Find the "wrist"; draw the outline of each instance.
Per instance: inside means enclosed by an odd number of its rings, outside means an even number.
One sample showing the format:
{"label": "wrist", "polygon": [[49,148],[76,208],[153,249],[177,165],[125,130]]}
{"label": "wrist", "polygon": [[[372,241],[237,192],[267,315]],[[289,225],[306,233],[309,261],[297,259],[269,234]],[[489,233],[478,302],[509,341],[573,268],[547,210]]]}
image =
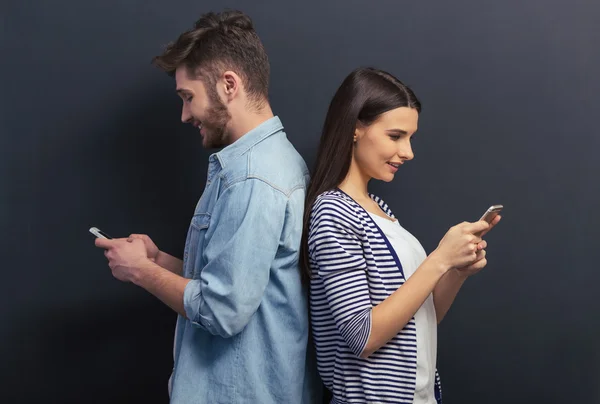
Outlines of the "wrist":
{"label": "wrist", "polygon": [[158,264],[162,259],[164,255],[165,254],[161,251],[159,249],[154,257],[154,262],[156,262]]}
{"label": "wrist", "polygon": [[137,270],[132,273],[132,277],[131,282],[138,286],[143,286],[145,280],[151,272],[155,272],[158,265],[150,260],[151,259],[146,259],[137,266]]}
{"label": "wrist", "polygon": [[440,255],[440,254],[437,250],[433,252],[426,258],[430,263],[431,269],[440,275],[443,275],[452,269],[452,266],[447,263]]}
{"label": "wrist", "polygon": [[466,271],[464,271],[458,268],[452,268],[451,271],[455,277],[459,280],[464,282],[470,275],[471,274]]}

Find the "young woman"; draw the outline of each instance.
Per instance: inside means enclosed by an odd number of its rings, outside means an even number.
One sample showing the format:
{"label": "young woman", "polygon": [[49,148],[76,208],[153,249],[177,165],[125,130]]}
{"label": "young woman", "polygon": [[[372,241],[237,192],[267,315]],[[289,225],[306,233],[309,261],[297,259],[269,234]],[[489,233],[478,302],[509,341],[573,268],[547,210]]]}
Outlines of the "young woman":
{"label": "young woman", "polygon": [[441,403],[440,381],[436,369],[437,325],[445,315],[466,278],[486,266],[485,251],[486,243],[477,233],[484,234],[500,220],[499,216],[489,225],[483,221],[457,224],[447,232],[434,252],[427,256],[419,241],[403,228],[387,205],[367,190],[371,178],[390,182],[402,164],[413,159],[411,140],[416,131],[421,106],[413,91],[387,72],[362,67],[354,71],[345,79],[332,100],[324,125],[316,165],[308,191],[304,221],[303,264],[305,278],[310,280],[310,304],[312,332],[317,352],[318,368],[325,385],[334,394],[331,403],[401,403],[432,404]]}

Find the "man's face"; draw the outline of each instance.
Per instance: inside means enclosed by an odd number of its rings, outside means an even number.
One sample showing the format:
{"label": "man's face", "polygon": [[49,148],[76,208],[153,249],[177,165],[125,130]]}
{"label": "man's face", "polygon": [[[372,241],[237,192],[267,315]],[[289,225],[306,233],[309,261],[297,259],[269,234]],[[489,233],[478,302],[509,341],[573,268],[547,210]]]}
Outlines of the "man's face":
{"label": "man's face", "polygon": [[227,125],[231,118],[227,107],[219,97],[216,88],[207,88],[203,80],[190,78],[187,67],[181,66],[176,71],[175,78],[176,80],[177,92],[183,101],[181,121],[185,123],[189,123],[198,128],[203,139],[203,146],[206,148],[221,148],[228,145]]}

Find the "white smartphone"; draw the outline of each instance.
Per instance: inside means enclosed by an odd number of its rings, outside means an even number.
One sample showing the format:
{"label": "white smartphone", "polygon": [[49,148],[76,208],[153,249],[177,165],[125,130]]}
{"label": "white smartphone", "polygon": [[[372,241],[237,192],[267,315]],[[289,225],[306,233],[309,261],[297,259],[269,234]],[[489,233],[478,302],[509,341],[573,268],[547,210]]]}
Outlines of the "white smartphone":
{"label": "white smartphone", "polygon": [[89,230],[89,232],[96,236],[97,238],[101,238],[112,239],[112,237],[107,234],[96,227],[91,227]]}
{"label": "white smartphone", "polygon": [[498,214],[502,211],[503,207],[503,205],[492,205],[482,216],[480,219],[485,221],[489,223],[491,223]]}
{"label": "white smartphone", "polygon": [[[491,223],[498,214],[502,211],[503,207],[503,205],[491,205],[486,211],[479,220],[483,220],[487,222],[487,223]],[[479,237],[480,236],[482,232],[478,232],[474,234]]]}

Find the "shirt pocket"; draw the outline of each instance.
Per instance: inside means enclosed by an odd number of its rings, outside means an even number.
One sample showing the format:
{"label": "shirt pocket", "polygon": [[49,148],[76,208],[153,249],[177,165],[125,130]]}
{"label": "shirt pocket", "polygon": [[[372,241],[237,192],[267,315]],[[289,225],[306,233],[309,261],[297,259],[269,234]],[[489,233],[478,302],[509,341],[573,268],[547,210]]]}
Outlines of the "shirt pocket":
{"label": "shirt pocket", "polygon": [[189,247],[187,258],[188,273],[192,275],[192,279],[196,279],[199,275],[201,269],[204,265],[202,261],[202,255],[206,242],[205,237],[211,221],[211,215],[208,213],[196,213],[192,218],[190,226]]}

